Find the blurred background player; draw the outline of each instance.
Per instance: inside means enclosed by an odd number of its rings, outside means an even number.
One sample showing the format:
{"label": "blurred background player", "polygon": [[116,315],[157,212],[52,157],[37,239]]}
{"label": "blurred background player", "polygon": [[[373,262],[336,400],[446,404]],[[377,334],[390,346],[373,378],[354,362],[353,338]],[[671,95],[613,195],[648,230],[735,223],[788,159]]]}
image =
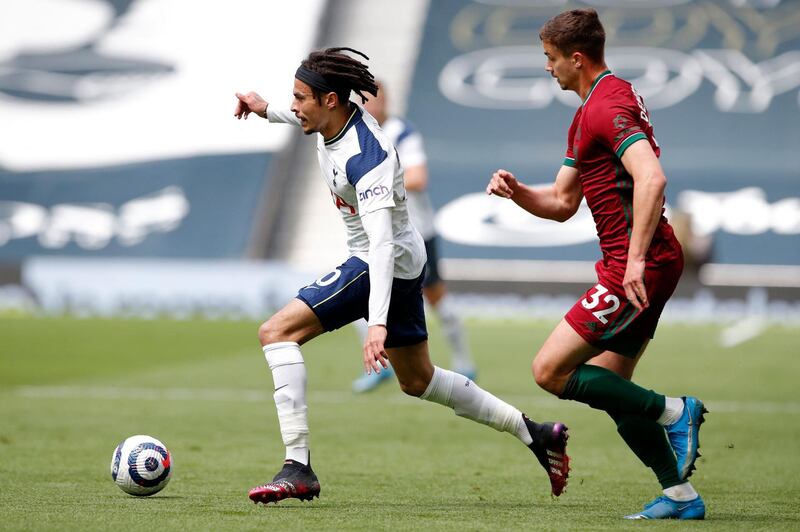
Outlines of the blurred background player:
{"label": "blurred background player", "polygon": [[607,412],[617,424],[618,432],[633,451],[657,476],[664,494],[645,506],[644,510],[625,517],[629,519],[704,519],[705,503],[687,480],[692,473],[699,448],[698,436],[705,409],[700,399],[667,397],[630,382],[634,370],[655,332],[662,310],[677,285],[683,270],[683,251],[663,213],[666,179],[658,158],[660,151],[645,104],[630,84],[609,71],[604,58],[605,32],[595,9],[580,9],[561,13],[545,23],[539,33],[547,60],[546,69],[564,90],[575,91],[582,100],[569,129],[566,156],[553,185],[542,187],[525,186],[506,170],[496,171],[487,188],[487,193],[508,198],[533,215],[562,222],[574,216],[584,196],[597,226],[602,258],[595,265],[598,281],[567,313],[536,354],[532,367],[536,384],[560,398],[578,401]]}
{"label": "blurred background player", "polygon": [[[423,282],[423,297],[437,315],[450,347],[452,369],[472,380],[476,379],[476,367],[470,353],[465,330],[460,318],[451,306],[444,281],[439,274],[438,263],[438,244],[434,224],[434,211],[426,190],[429,178],[426,155],[422,136],[406,119],[388,115],[387,94],[385,84],[378,80],[378,95],[369,97],[364,107],[376,120],[396,148],[404,171],[404,182],[407,193],[407,203],[410,219],[424,239],[427,256],[425,275]],[[392,376],[391,365],[387,370],[379,373],[364,374],[352,383],[353,391],[358,393],[372,390]],[[363,343],[367,335],[367,325],[364,319],[354,323]]]}
{"label": "blurred background player", "polygon": [[366,93],[377,95],[378,87],[365,64],[343,52],[348,51],[368,59],[364,54],[349,48],[331,48],[311,53],[296,70],[291,110],[274,109],[257,93],[236,94],[238,101],[233,115],[240,119],[254,113],[273,122],[295,124],[307,134],[317,133],[317,153],[321,172],[346,229],[349,258],[332,271],[299,290],[298,295],[259,327],[259,339],[274,382],[274,399],[286,454],[282,469],[269,482],[251,489],[248,497],[256,503],[278,502],[287,498],[310,499],[320,494],[320,482],[311,467],[306,392],[307,374],[300,346],[320,335],[366,317],[370,321],[363,349],[363,362],[366,373],[387,368],[390,359],[403,393],[451,408],[458,415],[513,435],[530,449],[549,476],[552,493],[558,497],[566,486],[569,469],[566,451],[567,427],[560,423],[535,423],[514,407],[489,393],[461,374],[434,366],[430,360],[421,288],[425,261],[424,240],[408,219],[403,173],[395,148],[372,117],[348,98],[353,91],[364,100]]}

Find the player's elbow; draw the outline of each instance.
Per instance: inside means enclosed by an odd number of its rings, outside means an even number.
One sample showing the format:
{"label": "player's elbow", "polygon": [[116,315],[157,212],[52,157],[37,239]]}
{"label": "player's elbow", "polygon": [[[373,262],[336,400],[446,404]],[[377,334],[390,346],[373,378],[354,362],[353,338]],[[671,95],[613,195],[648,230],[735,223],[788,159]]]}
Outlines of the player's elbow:
{"label": "player's elbow", "polygon": [[379,241],[377,240],[371,243],[369,253],[371,263],[380,257],[386,260],[391,260],[393,256],[394,246],[394,241],[391,239],[383,239]]}
{"label": "player's elbow", "polygon": [[574,215],[575,211],[571,211],[566,209],[563,209],[556,212],[552,219],[553,220],[562,223],[568,220]]}
{"label": "player's elbow", "polygon": [[575,215],[579,207],[581,198],[579,196],[577,200],[573,198],[561,202],[560,208],[555,212],[552,219],[558,222],[565,222]]}
{"label": "player's elbow", "polygon": [[653,181],[654,179],[654,186],[658,187],[658,188],[663,195],[666,188],[667,181],[666,176],[661,172],[656,173],[658,174],[654,174]]}
{"label": "player's elbow", "polygon": [[666,188],[666,184],[667,182],[666,177],[663,172],[658,168],[652,168],[646,175],[647,179],[646,180],[647,187],[655,194],[662,196]]}

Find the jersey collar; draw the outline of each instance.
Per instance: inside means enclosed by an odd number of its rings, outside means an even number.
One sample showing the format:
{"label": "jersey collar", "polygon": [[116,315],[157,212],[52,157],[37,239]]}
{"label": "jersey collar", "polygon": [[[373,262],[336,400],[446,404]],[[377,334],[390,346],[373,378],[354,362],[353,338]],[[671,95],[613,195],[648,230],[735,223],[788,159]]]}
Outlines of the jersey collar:
{"label": "jersey collar", "polygon": [[360,116],[359,109],[358,105],[354,105],[353,111],[345,124],[341,130],[335,136],[328,140],[324,141],[324,145],[328,146],[336,142],[342,138],[347,131],[356,121],[356,115]]}
{"label": "jersey collar", "polygon": [[607,77],[612,75],[611,70],[606,70],[599,75],[594,81],[582,105],[585,105],[589,100],[596,87],[601,80]]}

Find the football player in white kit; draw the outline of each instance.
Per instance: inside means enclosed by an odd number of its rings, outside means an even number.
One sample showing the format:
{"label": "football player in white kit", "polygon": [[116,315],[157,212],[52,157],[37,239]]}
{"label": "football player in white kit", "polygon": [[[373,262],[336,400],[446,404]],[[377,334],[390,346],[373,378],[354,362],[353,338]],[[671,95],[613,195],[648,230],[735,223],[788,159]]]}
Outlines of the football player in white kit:
{"label": "football player in white kit", "polygon": [[422,237],[408,220],[403,172],[395,149],[373,117],[349,99],[352,90],[365,101],[365,93],[377,95],[377,86],[367,67],[344,51],[367,56],[349,48],[330,48],[311,53],[296,70],[291,110],[275,110],[256,92],[238,93],[234,116],[245,119],[252,113],[273,122],[299,125],[306,134],[317,133],[318,158],[323,176],[346,226],[350,257],[331,272],[299,290],[296,297],[259,327],[258,335],[274,382],[274,396],[281,434],[286,450],[284,465],[271,481],[250,490],[249,498],[257,503],[277,502],[290,497],[307,500],[319,495],[320,484],[310,465],[306,394],[306,370],[299,346],[321,334],[362,318],[368,318],[368,332],[362,353],[366,372],[386,370],[389,359],[404,393],[452,408],[456,414],[514,435],[531,449],[549,476],[553,495],[560,495],[566,485],[569,468],[566,452],[567,428],[561,423],[535,423],[514,407],[493,396],[462,375],[433,366],[429,356],[421,290],[426,256]]}
{"label": "football player in white kit", "polygon": [[[370,97],[364,105],[365,110],[375,118],[396,149],[404,170],[404,182],[407,192],[407,205],[411,221],[423,237],[427,256],[425,275],[422,286],[424,299],[436,313],[450,348],[452,369],[474,381],[476,377],[476,368],[470,352],[464,327],[460,318],[451,306],[444,281],[438,271],[438,239],[434,225],[434,209],[427,193],[428,177],[427,158],[422,137],[410,122],[402,118],[388,114],[386,86],[378,80],[378,95]],[[369,391],[391,379],[391,366],[387,371],[366,373],[352,383],[353,390],[358,393]],[[353,322],[363,342],[367,333],[367,326],[364,320]]]}

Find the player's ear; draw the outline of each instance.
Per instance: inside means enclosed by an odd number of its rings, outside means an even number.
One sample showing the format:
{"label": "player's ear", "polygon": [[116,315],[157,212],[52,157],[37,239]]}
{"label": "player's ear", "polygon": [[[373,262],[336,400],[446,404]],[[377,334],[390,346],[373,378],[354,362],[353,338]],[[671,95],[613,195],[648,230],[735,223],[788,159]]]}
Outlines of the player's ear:
{"label": "player's ear", "polygon": [[572,63],[575,68],[581,68],[583,64],[584,60],[584,55],[580,52],[574,52],[571,56]]}
{"label": "player's ear", "polygon": [[328,110],[333,110],[338,105],[339,101],[338,95],[334,92],[330,92],[325,95],[325,105]]}

